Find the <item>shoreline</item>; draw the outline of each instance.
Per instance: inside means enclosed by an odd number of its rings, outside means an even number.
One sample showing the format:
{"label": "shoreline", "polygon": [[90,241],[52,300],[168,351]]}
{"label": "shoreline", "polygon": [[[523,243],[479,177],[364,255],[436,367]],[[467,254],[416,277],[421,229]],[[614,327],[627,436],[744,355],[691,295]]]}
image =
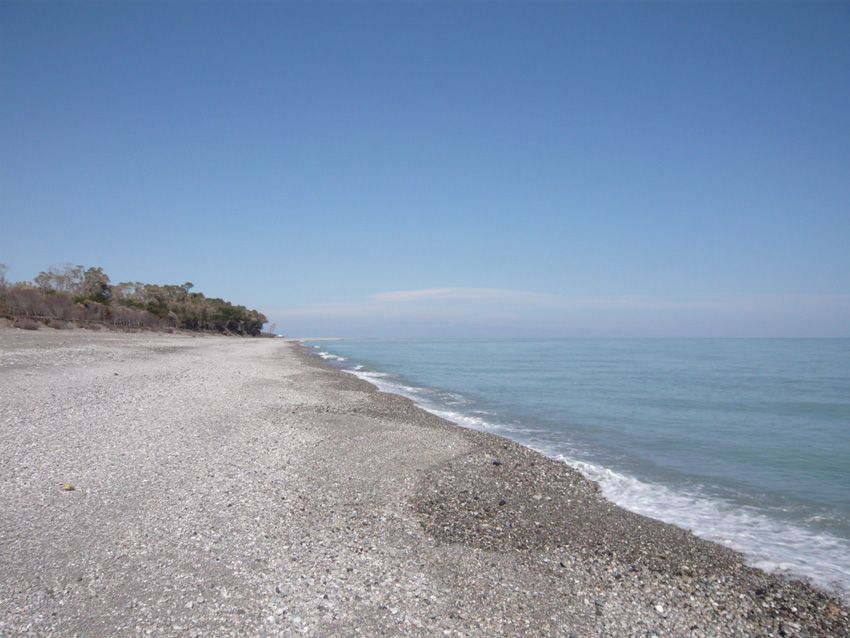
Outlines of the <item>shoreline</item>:
{"label": "shoreline", "polygon": [[749,636],[850,636],[850,617],[844,603],[801,582],[790,582],[745,565],[737,553],[671,525],[628,512],[603,498],[597,486],[567,465],[497,435],[462,428],[332,366],[284,339],[240,340],[161,335],[0,332],[0,481],[10,486],[0,517],[0,539],[4,547],[0,576],[0,634],[121,635],[132,633],[163,635],[378,635]]}
{"label": "shoreline", "polygon": [[[382,367],[366,369],[343,348],[343,356],[326,351],[311,339],[292,339],[318,362],[371,383],[380,391],[399,395],[412,401],[418,407],[459,427],[487,433],[516,442],[558,462],[564,463],[601,488],[604,495],[614,504],[631,512],[674,525],[741,554],[748,565],[790,580],[800,580],[829,595],[850,604],[850,590],[846,576],[846,554],[841,551],[842,537],[828,535],[821,537],[785,521],[772,519],[759,511],[734,509],[734,503],[709,496],[677,491],[674,487],[637,478],[620,470],[612,470],[598,461],[589,462],[572,456],[549,441],[531,436],[522,423],[511,422],[514,427],[504,427],[498,414],[491,412],[485,417],[440,402],[440,393],[456,392],[457,388],[432,379],[432,388],[409,378],[407,372],[389,363],[390,375]],[[836,563],[828,562],[830,557],[817,554],[813,557],[792,548],[805,549],[810,543],[817,547],[834,541],[832,556]],[[753,538],[764,532],[761,544],[733,542],[727,533],[731,524]],[[640,490],[635,504],[635,488]],[[665,507],[672,508],[672,516]],[[741,527],[744,516],[746,527]]]}
{"label": "shoreline", "polygon": [[[423,488],[417,510],[426,517],[425,528],[442,541],[463,543],[482,549],[496,551],[555,549],[587,555],[599,552],[627,566],[632,573],[644,568],[691,581],[695,578],[719,577],[722,583],[729,576],[740,580],[741,596],[748,582],[757,598],[772,597],[778,602],[768,604],[768,608],[796,609],[793,598],[829,598],[829,605],[846,606],[836,593],[789,574],[769,572],[749,564],[741,552],[711,540],[701,538],[685,528],[625,509],[604,497],[600,486],[571,465],[502,435],[466,427],[434,413],[411,398],[379,388],[376,384],[353,373],[337,367],[300,340],[293,340],[301,357],[328,372],[349,376],[371,387],[375,393],[391,396],[445,425],[465,433],[491,456],[497,469],[507,464],[501,457],[514,457],[514,466],[543,467],[523,476],[511,475],[509,486],[497,470],[480,477],[465,463],[459,464],[465,471],[458,472],[458,466],[449,464],[429,478],[438,486],[450,485],[450,491],[436,490],[440,498],[434,499],[432,489]],[[596,509],[597,520],[586,522],[576,516],[561,516],[565,512],[547,491],[546,481],[566,484],[559,494],[571,505],[575,500]],[[502,494],[524,492],[519,499],[546,501],[544,505],[512,511]],[[474,491],[481,493],[472,500],[496,502],[501,507],[475,512],[471,518],[464,510],[465,506],[476,508],[464,495]],[[589,537],[599,534],[599,518],[605,519],[603,538],[584,543]],[[781,635],[795,635],[784,625],[774,627]],[[498,487],[478,482],[482,478],[491,478]],[[844,626],[840,635],[850,635],[850,628]],[[447,483],[440,473],[452,475]],[[646,549],[654,544],[656,552]]]}

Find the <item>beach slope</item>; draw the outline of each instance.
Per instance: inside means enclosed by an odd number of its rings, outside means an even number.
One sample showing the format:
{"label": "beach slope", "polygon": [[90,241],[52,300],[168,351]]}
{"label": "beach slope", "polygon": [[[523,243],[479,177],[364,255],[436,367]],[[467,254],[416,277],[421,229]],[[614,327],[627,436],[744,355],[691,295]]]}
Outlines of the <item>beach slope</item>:
{"label": "beach slope", "polygon": [[847,608],[830,596],[745,566],[737,554],[680,529],[624,511],[605,500],[594,485],[568,467],[504,439],[456,427],[354,377],[328,367],[295,344],[285,340],[0,329],[0,634],[7,635],[367,635],[757,636],[849,636]]}

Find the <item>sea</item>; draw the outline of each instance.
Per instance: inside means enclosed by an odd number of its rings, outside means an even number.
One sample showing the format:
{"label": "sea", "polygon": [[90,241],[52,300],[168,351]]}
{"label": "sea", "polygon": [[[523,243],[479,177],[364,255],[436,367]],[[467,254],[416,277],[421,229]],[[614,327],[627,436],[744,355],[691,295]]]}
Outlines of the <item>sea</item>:
{"label": "sea", "polygon": [[850,598],[850,339],[394,339],[344,339],[306,342],[316,355],[386,391],[409,397],[423,408],[462,426],[507,437],[572,466],[600,485],[606,497],[624,508],[689,529],[697,535],[739,550],[751,565],[805,579],[846,599]]}

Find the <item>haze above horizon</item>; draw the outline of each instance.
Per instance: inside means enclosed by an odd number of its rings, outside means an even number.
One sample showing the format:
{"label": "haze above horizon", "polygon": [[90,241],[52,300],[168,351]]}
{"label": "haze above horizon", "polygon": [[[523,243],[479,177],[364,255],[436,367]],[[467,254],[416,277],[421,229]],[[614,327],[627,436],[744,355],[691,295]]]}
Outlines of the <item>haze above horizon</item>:
{"label": "haze above horizon", "polygon": [[396,336],[850,336],[850,7],[845,3],[459,4],[286,3],[1,3],[0,13],[0,261],[9,264],[9,279],[29,279],[53,263],[101,265],[114,281],[193,282],[200,291],[260,309],[287,335]]}

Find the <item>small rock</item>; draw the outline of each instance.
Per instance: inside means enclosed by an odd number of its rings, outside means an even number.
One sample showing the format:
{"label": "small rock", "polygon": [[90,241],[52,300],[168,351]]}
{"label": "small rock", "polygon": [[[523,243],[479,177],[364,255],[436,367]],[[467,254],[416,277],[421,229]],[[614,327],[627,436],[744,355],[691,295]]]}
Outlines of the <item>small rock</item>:
{"label": "small rock", "polygon": [[656,612],[660,614],[663,614],[664,612],[664,606],[661,604],[657,604],[655,607]]}

